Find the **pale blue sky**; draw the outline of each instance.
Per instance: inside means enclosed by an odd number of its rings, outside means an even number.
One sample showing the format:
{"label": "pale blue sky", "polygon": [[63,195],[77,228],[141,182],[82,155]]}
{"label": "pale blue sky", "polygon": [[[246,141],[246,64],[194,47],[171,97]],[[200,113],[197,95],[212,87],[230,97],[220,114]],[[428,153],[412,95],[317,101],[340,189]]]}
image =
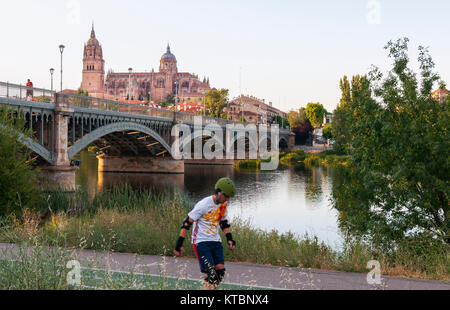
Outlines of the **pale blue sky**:
{"label": "pale blue sky", "polygon": [[[33,0],[11,1],[0,0],[1,14],[0,24],[1,36],[0,81],[23,82],[30,77],[37,86],[50,87],[49,67],[56,68],[55,85],[59,85],[59,44],[65,44],[64,61],[64,88],[79,88],[81,80],[83,46],[89,37],[93,19],[97,36],[103,47],[106,70],[125,71],[129,67],[142,72],[158,68],[160,58],[169,42],[178,61],[179,70],[209,77],[214,88],[229,88],[232,98],[239,93],[240,70],[242,78],[241,88],[243,93],[273,101],[274,105],[286,111],[304,106],[309,102],[321,102],[330,111],[334,110],[340,97],[339,80],[343,75],[366,73],[373,63],[386,70],[390,62],[383,47],[389,40],[410,37],[410,56],[415,63],[418,45],[429,46],[438,72],[450,85],[450,42],[448,35],[450,28],[450,1],[380,0],[301,1],[225,0],[182,0],[160,1],[129,0],[125,1],[107,0]],[[380,4],[379,24],[369,23],[376,15],[372,2]]]}

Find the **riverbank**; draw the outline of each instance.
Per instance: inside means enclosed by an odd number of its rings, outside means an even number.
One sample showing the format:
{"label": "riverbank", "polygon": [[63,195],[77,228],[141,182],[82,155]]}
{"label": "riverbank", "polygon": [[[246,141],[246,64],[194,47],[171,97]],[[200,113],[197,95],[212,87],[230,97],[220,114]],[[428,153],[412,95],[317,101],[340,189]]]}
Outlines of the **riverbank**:
{"label": "riverbank", "polygon": [[[38,244],[70,248],[154,255],[171,255],[180,229],[180,224],[187,213],[193,206],[191,201],[181,193],[171,192],[156,194],[150,191],[136,191],[126,186],[98,193],[92,201],[86,193],[81,192],[71,195],[56,193],[49,195],[48,203],[52,213],[51,219],[38,228],[39,214],[31,211],[24,212],[23,218],[11,218],[3,220],[0,229],[0,242],[11,243],[20,243],[33,241]],[[232,229],[238,246],[235,252],[225,251],[226,261],[289,267],[296,267],[364,273],[368,272],[366,265],[371,260],[378,260],[381,265],[381,272],[385,275],[449,281],[449,251],[445,254],[421,250],[420,254],[404,247],[389,253],[383,253],[376,249],[372,249],[361,243],[348,244],[336,251],[313,236],[298,236],[290,233],[281,234],[276,231],[268,232],[253,228],[250,224],[238,219],[234,219]],[[188,236],[185,246],[186,256],[194,259],[195,255]]]}
{"label": "riverbank", "polygon": [[[296,150],[291,150],[280,152],[280,166],[285,167],[297,167],[312,166],[335,167],[350,167],[350,156],[338,154],[332,150],[308,153],[301,149],[294,149]],[[239,169],[260,170],[262,160],[242,160],[240,161],[235,161],[234,166],[235,168]]]}

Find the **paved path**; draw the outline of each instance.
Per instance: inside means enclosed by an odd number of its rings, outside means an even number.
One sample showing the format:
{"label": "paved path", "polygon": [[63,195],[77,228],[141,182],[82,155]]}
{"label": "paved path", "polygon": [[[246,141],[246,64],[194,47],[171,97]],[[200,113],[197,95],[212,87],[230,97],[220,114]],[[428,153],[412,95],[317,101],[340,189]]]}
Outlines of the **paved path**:
{"label": "paved path", "polygon": [[[230,262],[226,264],[227,274],[225,283],[229,289],[244,288],[250,289],[254,288],[300,290],[372,290],[376,289],[399,290],[450,290],[450,282],[445,282],[426,280],[397,278],[393,277],[382,277],[382,285],[377,287],[367,284],[367,274],[350,273],[334,271],[279,267]],[[84,250],[78,251],[77,255],[82,267],[90,268],[91,267],[123,273],[131,272],[159,277],[163,276],[197,282],[202,279],[197,260],[188,258],[181,258],[127,254]],[[16,245],[0,244],[0,255],[6,250],[16,250]]]}

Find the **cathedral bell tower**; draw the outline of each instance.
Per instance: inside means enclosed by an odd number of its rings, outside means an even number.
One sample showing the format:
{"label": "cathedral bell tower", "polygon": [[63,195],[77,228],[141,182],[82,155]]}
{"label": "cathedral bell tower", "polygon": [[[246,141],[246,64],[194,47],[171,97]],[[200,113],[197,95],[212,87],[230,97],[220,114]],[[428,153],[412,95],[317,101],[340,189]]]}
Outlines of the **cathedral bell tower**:
{"label": "cathedral bell tower", "polygon": [[83,64],[82,79],[81,89],[88,92],[90,96],[103,96],[105,93],[105,76],[103,55],[101,46],[95,35],[94,26],[92,26],[91,36],[87,43],[84,47]]}

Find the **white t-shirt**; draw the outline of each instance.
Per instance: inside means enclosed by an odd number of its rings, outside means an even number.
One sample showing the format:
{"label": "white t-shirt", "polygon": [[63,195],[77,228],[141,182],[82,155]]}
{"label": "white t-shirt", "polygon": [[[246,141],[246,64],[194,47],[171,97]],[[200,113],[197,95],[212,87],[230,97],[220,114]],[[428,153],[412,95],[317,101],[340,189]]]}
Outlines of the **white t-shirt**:
{"label": "white t-shirt", "polygon": [[194,220],[194,223],[192,237],[192,243],[196,245],[202,242],[222,242],[219,232],[220,224],[221,221],[228,220],[227,202],[217,205],[211,196],[200,201],[189,214],[189,217]]}

